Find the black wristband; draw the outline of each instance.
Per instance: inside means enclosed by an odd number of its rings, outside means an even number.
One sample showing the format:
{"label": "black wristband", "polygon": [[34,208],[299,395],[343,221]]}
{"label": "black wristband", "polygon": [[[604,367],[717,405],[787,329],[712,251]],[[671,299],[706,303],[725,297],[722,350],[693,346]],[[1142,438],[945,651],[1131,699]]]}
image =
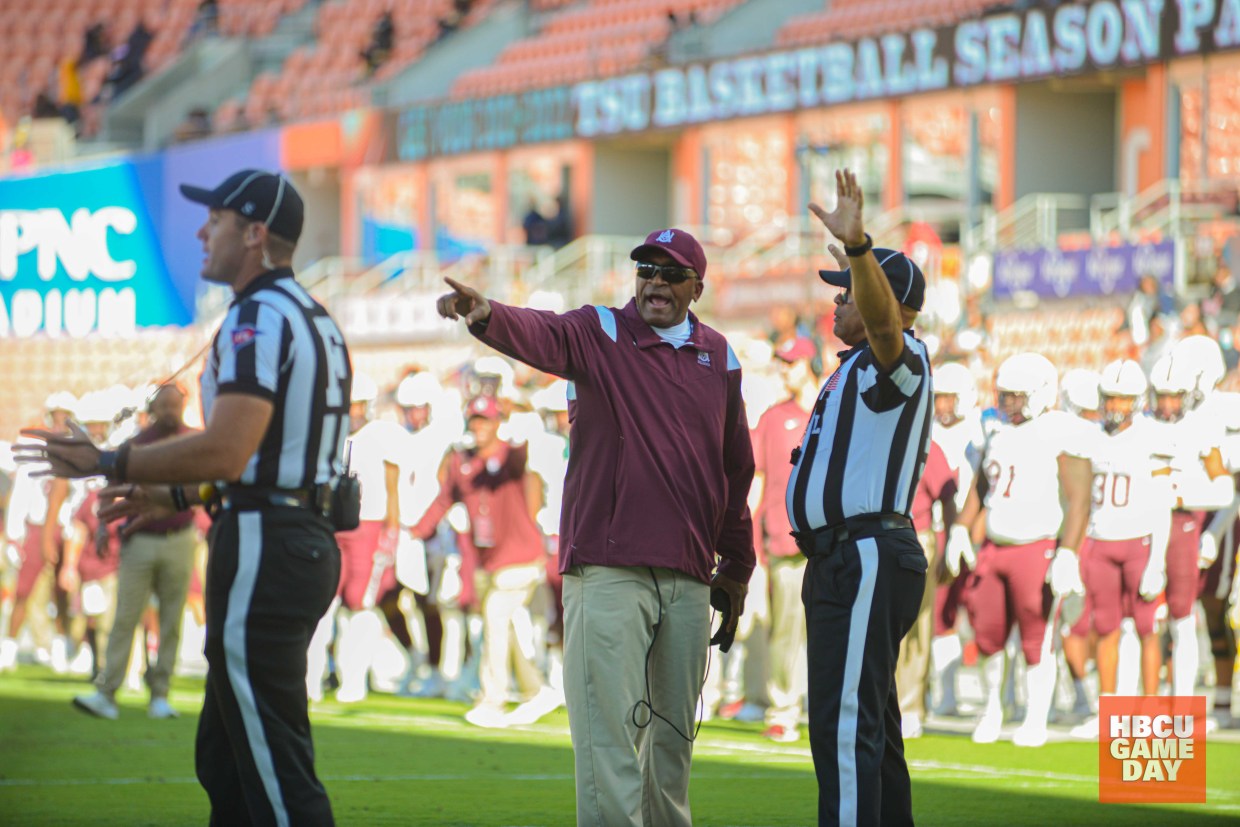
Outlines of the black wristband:
{"label": "black wristband", "polygon": [[858,246],[853,247],[845,244],[844,249],[845,254],[849,257],[858,257],[863,255],[871,250],[873,245],[871,236],[867,233],[863,235],[865,239],[863,244]]}
{"label": "black wristband", "polygon": [[115,451],[101,451],[99,456],[98,465],[99,472],[109,480],[122,482],[127,481],[129,456],[132,446],[131,442],[125,442]]}
{"label": "black wristband", "polygon": [[190,507],[184,486],[177,485],[170,488],[170,495],[174,508],[179,512],[187,511]]}
{"label": "black wristband", "polygon": [[119,452],[115,450],[105,450],[100,451],[97,465],[100,474],[110,480],[116,480],[120,478],[117,475],[117,464]]}

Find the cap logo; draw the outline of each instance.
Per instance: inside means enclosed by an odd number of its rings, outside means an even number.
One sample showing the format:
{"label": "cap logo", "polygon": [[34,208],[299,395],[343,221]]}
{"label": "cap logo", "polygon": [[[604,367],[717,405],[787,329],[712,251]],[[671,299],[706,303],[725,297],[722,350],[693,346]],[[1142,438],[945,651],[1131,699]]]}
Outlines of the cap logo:
{"label": "cap logo", "polygon": [[674,234],[672,230],[665,230],[655,239],[660,243],[671,243],[674,239]]}
{"label": "cap logo", "polygon": [[252,202],[245,202],[240,209],[241,213],[248,216],[253,214],[256,208],[255,204]]}

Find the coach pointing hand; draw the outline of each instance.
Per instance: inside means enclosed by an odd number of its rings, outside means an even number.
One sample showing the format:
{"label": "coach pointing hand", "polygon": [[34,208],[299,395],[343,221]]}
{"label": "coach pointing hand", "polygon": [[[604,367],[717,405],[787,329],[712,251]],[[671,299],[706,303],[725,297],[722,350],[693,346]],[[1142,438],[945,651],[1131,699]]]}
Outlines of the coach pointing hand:
{"label": "coach pointing hand", "polygon": [[453,288],[453,292],[440,297],[437,302],[437,308],[441,317],[456,321],[463,315],[467,325],[485,323],[491,314],[491,306],[489,301],[475,289],[460,283],[449,277],[445,277],[444,281]]}

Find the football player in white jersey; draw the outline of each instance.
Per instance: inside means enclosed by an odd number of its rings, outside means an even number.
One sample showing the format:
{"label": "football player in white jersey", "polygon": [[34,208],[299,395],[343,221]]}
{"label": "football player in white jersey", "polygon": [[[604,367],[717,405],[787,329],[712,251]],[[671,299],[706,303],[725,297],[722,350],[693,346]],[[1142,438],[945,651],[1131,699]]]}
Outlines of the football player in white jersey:
{"label": "football player in white jersey", "polygon": [[[1061,408],[1075,417],[1080,423],[1090,444],[1102,433],[1099,387],[1101,376],[1094,370],[1075,368],[1065,373],[1061,382]],[[1074,694],[1072,714],[1079,719],[1087,718],[1093,712],[1085,683],[1087,661],[1091,653],[1092,601],[1087,590],[1080,615],[1064,638],[1064,659],[1072,678]],[[1084,557],[1088,550],[1087,543],[1077,550],[1081,556],[1080,565],[1085,566]]]}
{"label": "football player in white jersey", "polygon": [[[1145,694],[1157,695],[1160,654],[1155,629],[1156,602],[1166,585],[1166,554],[1174,499],[1165,459],[1171,452],[1161,428],[1148,417],[1140,416],[1149,383],[1139,364],[1130,360],[1117,360],[1104,367],[1100,386],[1104,432],[1091,452],[1093,473],[1092,494],[1093,510],[1088,528],[1084,578],[1093,603],[1093,627],[1098,636],[1096,658],[1100,695],[1116,695],[1122,619],[1131,616],[1140,637],[1143,664],[1153,664],[1152,669],[1142,669]],[[1097,737],[1097,716],[1072,731],[1077,737]]]}
{"label": "football player in white jersey", "polygon": [[984,712],[972,736],[976,743],[990,743],[998,739],[1004,715],[1001,691],[1005,668],[1004,647],[1015,621],[1028,668],[1026,673],[1028,702],[1025,721],[1013,735],[1014,744],[1034,747],[1046,742],[1046,722],[1054,689],[1056,663],[1047,629],[1052,600],[1046,589],[1048,579],[1055,596],[1084,593],[1076,556],[1089,516],[1089,465],[1078,429],[1064,412],[1050,410],[1056,399],[1058,373],[1047,358],[1026,352],[1007,358],[1000,366],[995,379],[1000,424],[986,442],[979,474],[958,522],[949,535],[947,557],[958,559],[968,553],[974,536],[984,539],[966,590],[965,600],[983,662]]}
{"label": "football player in white jersey", "polygon": [[[1202,584],[1201,570],[1208,570],[1218,557],[1218,545],[1210,535],[1202,535],[1202,526],[1209,518],[1208,513],[1229,507],[1235,496],[1235,484],[1223,461],[1221,447],[1226,433],[1223,424],[1201,411],[1189,411],[1190,399],[1197,381],[1196,365],[1189,365],[1173,351],[1154,365],[1150,378],[1152,397],[1151,416],[1166,433],[1163,438],[1171,453],[1164,458],[1176,500],[1167,552],[1166,575],[1166,595],[1173,651],[1172,695],[1193,695],[1199,666],[1195,604]],[[1159,665],[1151,656],[1146,668],[1157,669]]]}
{"label": "football player in white jersey", "polygon": [[[956,513],[963,508],[979,466],[984,439],[977,401],[976,383],[969,369],[960,363],[947,363],[935,369],[933,382],[935,412],[931,439],[939,445],[957,478]],[[943,566],[939,574],[940,584],[936,590],[934,611],[935,635],[931,648],[933,695],[939,699],[934,710],[937,715],[955,715],[957,710],[956,689],[956,673],[963,657],[963,642],[955,627],[968,572],[969,560],[952,559],[953,571],[947,567],[945,558],[940,555]],[[936,519],[935,533],[943,530]]]}
{"label": "football player in white jersey", "polygon": [[[1240,697],[1233,699],[1233,693],[1240,695],[1233,679],[1236,659],[1235,636],[1228,633],[1228,615],[1233,620],[1232,629],[1240,625],[1240,578],[1237,574],[1236,555],[1237,542],[1240,538],[1240,524],[1236,520],[1240,499],[1238,495],[1231,505],[1217,512],[1204,530],[1201,563],[1203,570],[1199,594],[1206,617],[1216,673],[1214,717],[1221,722],[1237,723],[1236,703],[1240,703]],[[1207,427],[1223,428],[1223,463],[1233,475],[1240,474],[1240,397],[1216,390],[1226,372],[1221,351],[1215,340],[1202,336],[1190,336],[1178,343],[1173,353],[1175,358],[1188,368],[1193,376],[1193,389],[1189,395],[1190,419],[1215,424]]]}

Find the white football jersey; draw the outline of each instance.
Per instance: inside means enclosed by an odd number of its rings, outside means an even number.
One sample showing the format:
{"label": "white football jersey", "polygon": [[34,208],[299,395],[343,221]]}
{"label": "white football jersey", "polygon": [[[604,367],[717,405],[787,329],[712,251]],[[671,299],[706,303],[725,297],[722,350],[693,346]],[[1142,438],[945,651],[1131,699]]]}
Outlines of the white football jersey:
{"label": "white football jersey", "polygon": [[1064,515],[1060,495],[1058,457],[1062,454],[1087,458],[1089,446],[1081,421],[1061,411],[1050,411],[1019,425],[1000,425],[990,437],[981,468],[989,483],[984,504],[987,510],[987,536],[998,543],[1010,545],[1029,543],[1057,537]]}
{"label": "white football jersey", "polygon": [[980,462],[985,440],[978,411],[970,411],[961,421],[951,427],[945,427],[935,421],[932,426],[932,438],[942,449],[949,466],[957,475],[957,486],[956,505],[958,510],[962,509],[973,484],[976,472]]}
{"label": "white football jersey", "polygon": [[395,423],[377,420],[369,422],[348,438],[346,449],[351,471],[357,475],[361,493],[360,519],[368,521],[382,521],[387,512],[386,462],[401,467],[409,462],[413,446],[413,440],[407,431]]}
{"label": "white football jersey", "polygon": [[1165,522],[1174,503],[1170,475],[1155,476],[1155,471],[1167,468],[1167,458],[1175,453],[1167,431],[1146,417],[1137,417],[1129,428],[1114,435],[1100,434],[1090,455],[1093,467],[1091,518],[1087,536],[1108,541],[1133,539],[1150,535],[1161,522]]}
{"label": "white football jersey", "polygon": [[1169,469],[1174,496],[1183,502],[1183,508],[1190,510],[1217,510],[1230,504],[1235,493],[1234,486],[1229,477],[1211,480],[1205,466],[1204,457],[1216,449],[1222,452],[1226,442],[1226,430],[1220,421],[1212,417],[1198,415],[1202,412],[1192,412],[1179,422],[1167,423],[1153,419],[1149,420],[1160,444],[1164,445],[1167,453],[1158,457],[1164,467]]}

